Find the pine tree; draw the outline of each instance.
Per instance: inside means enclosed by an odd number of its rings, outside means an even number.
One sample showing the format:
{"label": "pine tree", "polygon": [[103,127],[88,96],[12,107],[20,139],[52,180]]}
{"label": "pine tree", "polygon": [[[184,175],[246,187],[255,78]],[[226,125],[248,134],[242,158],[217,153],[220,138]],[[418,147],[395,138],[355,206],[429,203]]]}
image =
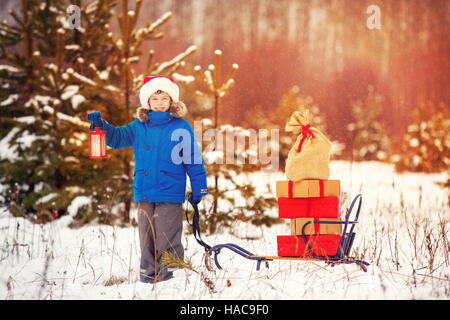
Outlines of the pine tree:
{"label": "pine tree", "polygon": [[115,0],[101,0],[84,3],[77,1],[80,11],[80,26],[71,29],[62,0],[50,0],[45,3],[29,0],[22,0],[22,14],[10,11],[17,25],[1,24],[0,44],[2,59],[6,62],[0,68],[2,119],[2,143],[7,143],[12,151],[10,157],[1,159],[0,168],[1,183],[9,185],[13,189],[18,186],[21,197],[18,205],[31,212],[57,207],[62,215],[75,196],[84,195],[93,198],[94,205],[83,214],[94,219],[99,213],[104,223],[112,219],[111,214],[117,211],[124,221],[128,221],[132,193],[130,171],[132,165],[129,151],[110,152],[107,161],[94,161],[89,158],[89,123],[85,122],[87,112],[94,110],[101,111],[104,118],[116,125],[121,125],[129,122],[134,111],[131,106],[131,96],[141,86],[144,75],[159,74],[169,75],[181,65],[184,59],[195,51],[195,46],[190,48],[170,61],[159,64],[152,62],[153,51],[149,53],[149,58],[143,74],[136,74],[131,66],[138,63],[142,54],[138,49],[144,41],[161,38],[163,34],[157,29],[172,16],[169,12],[153,23],[149,22],[142,28],[135,28],[142,1],[137,0],[135,10],[127,11],[128,1],[122,1],[122,12],[119,16],[120,36],[116,40],[109,26],[116,4]]}
{"label": "pine tree", "polygon": [[[137,27],[137,22],[141,12],[142,0],[137,0],[134,10],[128,10],[128,0],[122,0],[121,12],[118,17],[120,33],[116,38],[110,28],[109,24],[105,24],[109,50],[102,56],[104,63],[97,65],[89,63],[86,72],[77,72],[70,69],[70,77],[79,79],[84,85],[82,93],[92,98],[96,97],[102,89],[108,89],[108,93],[99,97],[96,104],[91,104],[84,110],[88,112],[94,110],[100,111],[104,119],[114,125],[124,125],[130,122],[137,106],[131,106],[131,96],[141,88],[145,76],[154,75],[160,75],[171,76],[176,70],[182,66],[185,59],[198,49],[194,46],[187,48],[185,52],[179,54],[171,60],[160,63],[154,62],[154,50],[149,50],[142,73],[138,73],[133,67],[140,63],[143,54],[140,48],[145,41],[162,39],[164,33],[158,29],[173,17],[172,13],[168,12],[155,21],[147,21],[143,27]],[[120,209],[123,223],[129,222],[132,193],[131,186],[132,152],[129,148],[117,152],[111,151],[107,166],[122,169],[117,174],[109,175],[103,182],[104,186],[112,189],[116,202],[125,205]],[[102,203],[106,199],[102,199],[104,192],[99,192],[97,202]],[[105,30],[98,30],[104,34]],[[82,60],[86,63],[87,59]],[[98,174],[102,177],[106,176]]]}
{"label": "pine tree", "polygon": [[[214,137],[213,142],[202,140],[203,153],[208,180],[208,189],[213,198],[212,204],[205,204],[204,213],[201,217],[201,227],[212,233],[222,227],[231,227],[235,221],[243,221],[258,225],[264,224],[269,226],[278,221],[264,213],[277,204],[269,183],[267,185],[267,192],[260,197],[256,196],[254,181],[246,180],[242,182],[242,176],[260,170],[264,166],[260,163],[251,163],[250,158],[258,154],[258,147],[256,143],[252,143],[251,135],[256,133],[243,128],[224,124],[220,125],[219,110],[222,106],[221,100],[226,97],[234,83],[233,75],[238,68],[238,64],[233,64],[222,82],[221,73],[221,60],[222,52],[218,49],[214,53],[214,64],[209,65],[203,73],[200,66],[194,67],[198,78],[202,80],[206,93],[199,90],[196,93],[199,98],[209,98],[212,102],[212,110],[205,110],[213,119],[204,118],[202,122],[202,137],[210,138]],[[214,133],[212,137],[208,136],[210,132]],[[237,198],[243,199],[240,203]]]}
{"label": "pine tree", "polygon": [[395,165],[396,170],[400,172],[406,171],[421,172],[439,172],[448,170],[450,163],[450,140],[449,136],[450,128],[450,114],[448,106],[441,104],[438,108],[431,102],[422,102],[413,113],[413,121],[408,127],[398,154],[391,157]]}
{"label": "pine tree", "polygon": [[380,120],[382,109],[382,97],[376,94],[373,87],[369,85],[368,94],[364,101],[357,101],[352,104],[352,110],[353,122],[347,125],[347,130],[352,133],[352,140],[351,144],[352,148],[352,159],[356,161],[366,161],[373,160],[382,161],[387,159],[390,145],[384,124]]}
{"label": "pine tree", "polygon": [[0,40],[2,58],[7,64],[1,67],[2,96],[7,98],[1,102],[2,112],[1,125],[6,124],[8,132],[3,142],[8,143],[11,151],[11,157],[2,159],[0,166],[2,182],[24,190],[20,205],[31,211],[37,211],[37,206],[55,207],[50,202],[55,202],[59,208],[67,206],[71,195],[64,195],[65,189],[78,176],[63,165],[64,161],[73,166],[73,155],[65,152],[64,144],[72,144],[63,133],[68,121],[73,125],[79,119],[61,116],[73,110],[73,105],[63,98],[71,84],[63,76],[63,66],[68,57],[63,48],[65,44],[65,31],[61,27],[59,17],[66,15],[62,1],[55,0],[44,2],[23,0],[20,14],[11,9],[10,13],[17,25],[12,27],[3,22]]}
{"label": "pine tree", "polygon": [[265,109],[257,105],[252,113],[245,122],[248,127],[254,128],[279,129],[279,136],[280,170],[284,171],[285,163],[289,152],[296,140],[297,136],[285,131],[284,129],[291,116],[294,111],[309,112],[310,116],[311,125],[324,133],[326,132],[325,118],[320,114],[320,110],[317,104],[316,105],[311,97],[302,95],[298,86],[294,86],[283,95],[277,105],[269,110]]}

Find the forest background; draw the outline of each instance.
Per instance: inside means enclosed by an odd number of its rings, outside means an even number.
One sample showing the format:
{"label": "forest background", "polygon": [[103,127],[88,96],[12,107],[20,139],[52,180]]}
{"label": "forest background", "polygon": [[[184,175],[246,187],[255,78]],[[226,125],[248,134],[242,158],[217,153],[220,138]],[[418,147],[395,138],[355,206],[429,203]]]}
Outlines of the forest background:
{"label": "forest background", "polygon": [[[212,119],[214,110],[218,112],[215,128],[224,125],[246,128],[278,128],[280,132],[280,159],[282,166],[288,149],[296,138],[284,131],[284,126],[293,110],[308,109],[312,114],[312,123],[320,127],[338,147],[331,158],[353,161],[374,160],[394,163],[397,171],[448,172],[450,142],[448,136],[449,123],[450,23],[450,3],[444,0],[413,1],[409,0],[389,1],[302,0],[256,1],[148,0],[141,3],[138,15],[135,1],[48,1],[47,10],[44,1],[2,1],[0,5],[4,30],[19,40],[6,43],[6,53],[16,52],[24,58],[6,61],[15,69],[2,68],[2,143],[21,150],[16,158],[1,155],[3,194],[2,201],[19,214],[37,213],[54,209],[62,216],[73,199],[82,195],[93,197],[93,202],[79,216],[97,217],[101,211],[110,213],[113,206],[125,219],[130,209],[130,183],[132,164],[129,155],[113,156],[103,168],[88,158],[88,143],[78,134],[87,128],[65,132],[84,143],[68,148],[42,139],[47,149],[38,149],[36,141],[28,145],[19,137],[31,132],[29,117],[34,113],[22,106],[46,104],[56,111],[59,104],[41,100],[43,83],[26,84],[23,80],[40,71],[32,66],[37,58],[48,73],[56,65],[65,89],[51,97],[72,105],[58,109],[64,114],[84,121],[86,112],[96,107],[115,125],[123,125],[132,119],[139,104],[137,93],[140,77],[147,71],[161,71],[180,80],[183,99],[190,110],[190,121]],[[128,32],[118,18],[125,10],[137,29],[148,21],[164,20],[150,39],[142,42],[129,71],[131,79],[114,78],[111,69],[116,58],[125,53],[122,41]],[[87,26],[82,12],[83,36],[91,37],[91,46],[74,49],[73,44],[75,31],[65,28],[63,55],[57,55],[57,29],[65,26],[57,19],[71,3],[92,10],[99,3],[107,3],[109,7],[99,21],[91,20]],[[213,98],[193,94],[198,90],[205,91],[203,79],[195,76],[195,66],[199,65],[205,70],[214,62],[216,50],[220,50],[224,76],[233,63],[240,67],[233,75],[234,83],[220,103],[220,108],[215,108]],[[34,41],[34,49],[26,47],[26,32],[10,28],[18,23],[7,9],[14,9],[20,16],[25,2],[49,14],[42,21],[53,24],[46,49],[41,36]],[[109,101],[104,91],[94,95],[82,75],[89,77],[89,64],[95,64],[98,79],[119,90],[117,101]],[[233,180],[225,173],[252,171],[258,167],[211,167],[207,170],[210,174]],[[147,54],[154,49],[152,58],[157,61],[170,61],[182,52],[186,53],[172,68],[162,69],[161,64],[149,70]],[[254,198],[244,207],[260,213],[275,203],[272,198],[266,204]],[[213,211],[217,211],[217,199],[226,197],[226,193],[215,189],[217,181],[211,185]],[[62,119],[55,115],[38,119],[53,121],[55,133],[66,129]],[[379,28],[373,28],[377,12],[368,10],[373,4],[378,8]],[[252,196],[250,183],[242,192]],[[25,19],[25,26],[41,22]],[[65,141],[61,135],[55,134],[58,141]],[[53,146],[53,152],[42,152]],[[25,175],[23,168],[30,168]]]}

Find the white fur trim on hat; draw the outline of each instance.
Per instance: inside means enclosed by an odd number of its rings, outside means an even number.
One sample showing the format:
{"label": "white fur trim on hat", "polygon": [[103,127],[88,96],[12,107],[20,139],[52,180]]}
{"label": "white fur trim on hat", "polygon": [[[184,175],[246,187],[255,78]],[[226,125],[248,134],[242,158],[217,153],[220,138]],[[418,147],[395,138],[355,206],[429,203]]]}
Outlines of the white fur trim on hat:
{"label": "white fur trim on hat", "polygon": [[148,101],[151,95],[159,90],[166,92],[171,98],[174,103],[177,103],[179,100],[179,87],[169,78],[162,76],[158,76],[154,77],[144,77],[144,83],[140,90],[139,97],[141,105],[146,108],[150,108]]}

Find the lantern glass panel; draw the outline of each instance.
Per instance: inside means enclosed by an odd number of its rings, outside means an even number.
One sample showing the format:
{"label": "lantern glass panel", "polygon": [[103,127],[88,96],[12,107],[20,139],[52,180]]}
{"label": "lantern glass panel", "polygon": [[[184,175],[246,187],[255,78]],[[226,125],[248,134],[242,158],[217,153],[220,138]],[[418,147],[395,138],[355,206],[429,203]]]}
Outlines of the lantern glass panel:
{"label": "lantern glass panel", "polygon": [[102,131],[98,128],[96,128],[96,131],[90,133],[90,154],[91,158],[105,158],[106,156],[106,132]]}

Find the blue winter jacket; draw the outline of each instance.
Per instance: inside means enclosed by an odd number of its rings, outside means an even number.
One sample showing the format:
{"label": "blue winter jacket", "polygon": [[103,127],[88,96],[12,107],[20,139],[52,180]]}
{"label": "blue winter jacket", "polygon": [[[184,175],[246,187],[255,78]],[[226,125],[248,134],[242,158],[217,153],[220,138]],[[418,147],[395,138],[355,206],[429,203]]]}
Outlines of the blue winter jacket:
{"label": "blue winter jacket", "polygon": [[168,112],[157,112],[149,111],[148,116],[148,121],[135,120],[127,125],[119,127],[115,127],[105,121],[106,141],[108,146],[115,149],[133,147],[134,157],[135,162],[133,188],[135,201],[183,203],[185,199],[186,185],[186,172],[189,176],[194,200],[201,200],[202,196],[207,194],[207,185],[206,174],[201,154],[191,126],[187,120],[172,115]]}

